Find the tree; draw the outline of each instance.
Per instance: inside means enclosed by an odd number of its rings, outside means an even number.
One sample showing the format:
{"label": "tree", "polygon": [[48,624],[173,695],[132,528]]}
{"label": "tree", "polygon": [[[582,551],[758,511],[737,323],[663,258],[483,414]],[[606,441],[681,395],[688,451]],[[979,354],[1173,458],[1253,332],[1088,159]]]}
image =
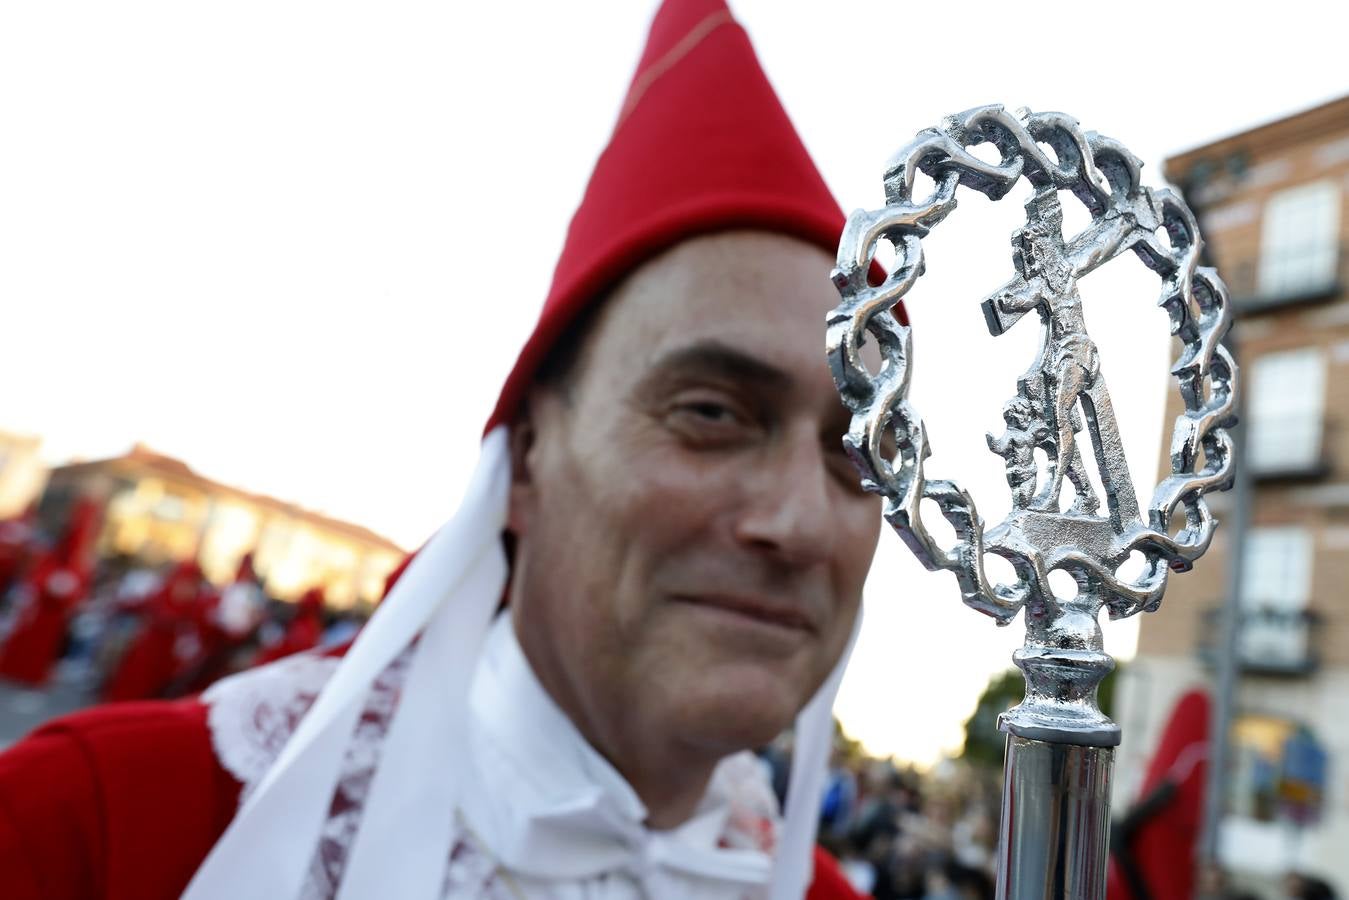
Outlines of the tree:
{"label": "tree", "polygon": [[975,710],[965,724],[965,738],[961,757],[972,764],[991,767],[1000,767],[1003,761],[1004,735],[997,729],[997,719],[1000,714],[1020,702],[1024,694],[1024,680],[1020,669],[1012,668],[991,678],[977,702]]}
{"label": "tree", "polygon": [[[1020,702],[1024,694],[1024,679],[1020,669],[1012,668],[992,677],[977,702],[975,710],[965,724],[965,739],[961,754],[962,758],[975,765],[999,767],[1003,764],[1005,735],[997,729],[997,719],[1000,714]],[[1103,679],[1098,690],[1098,704],[1107,717],[1112,714],[1118,666]]]}

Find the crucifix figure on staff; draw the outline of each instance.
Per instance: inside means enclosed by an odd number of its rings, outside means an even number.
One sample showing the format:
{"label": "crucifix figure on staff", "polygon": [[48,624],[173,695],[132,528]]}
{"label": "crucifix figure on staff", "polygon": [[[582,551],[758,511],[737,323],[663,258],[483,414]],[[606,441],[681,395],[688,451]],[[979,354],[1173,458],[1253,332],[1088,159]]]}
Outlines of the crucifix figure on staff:
{"label": "crucifix figure on staff", "polygon": [[1039,190],[1027,205],[1028,223],[1012,235],[1016,276],[982,303],[990,332],[996,336],[1005,332],[1028,311],[1039,311],[1044,333],[1037,362],[1019,381],[1019,397],[1025,401],[1041,439],[1036,443],[1048,453],[1052,475],[1026,508],[1057,512],[1062,485],[1066,477],[1076,489],[1071,514],[1090,515],[1100,504],[1085,471],[1076,433],[1083,427],[1077,404],[1086,411],[1093,439],[1101,454],[1114,460],[1116,465],[1099,467],[1116,529],[1138,517],[1138,507],[1117,427],[1100,368],[1098,349],[1087,332],[1078,281],[1109,258],[1093,240],[1075,254],[1062,238],[1063,213],[1056,189]]}

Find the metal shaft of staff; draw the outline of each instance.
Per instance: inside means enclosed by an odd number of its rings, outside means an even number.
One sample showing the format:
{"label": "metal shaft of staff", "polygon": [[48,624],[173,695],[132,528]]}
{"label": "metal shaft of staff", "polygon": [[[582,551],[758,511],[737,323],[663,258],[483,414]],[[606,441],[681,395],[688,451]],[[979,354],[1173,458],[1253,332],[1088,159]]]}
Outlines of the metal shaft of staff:
{"label": "metal shaft of staff", "polygon": [[997,880],[997,900],[1101,900],[1105,899],[1110,809],[1110,789],[1114,758],[1114,748],[1051,743],[1008,735],[1007,741]]}

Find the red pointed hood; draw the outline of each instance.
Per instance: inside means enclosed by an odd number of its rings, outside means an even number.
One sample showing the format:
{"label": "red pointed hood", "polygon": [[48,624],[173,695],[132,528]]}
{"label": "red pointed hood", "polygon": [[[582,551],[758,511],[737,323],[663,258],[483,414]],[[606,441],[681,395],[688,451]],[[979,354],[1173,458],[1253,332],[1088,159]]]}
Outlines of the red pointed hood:
{"label": "red pointed hood", "polygon": [[254,551],[247,551],[239,562],[234,579],[234,583],[239,583],[252,582],[257,580],[256,573],[254,567]]}
{"label": "red pointed hood", "polygon": [[834,255],[845,219],[759,65],[750,41],[722,0],[667,0],[655,15],[647,43],[609,143],[598,162],[570,227],[539,322],[506,382],[487,429],[510,421],[543,359],[578,314],[644,261],[685,238],[725,229],[752,228],[796,236]]}
{"label": "red pointed hood", "polygon": [[102,509],[96,501],[88,497],[80,497],[74,504],[62,536],[54,550],[54,556],[62,566],[83,572],[92,570],[94,549],[99,533]]}
{"label": "red pointed hood", "polygon": [[320,586],[315,586],[310,588],[302,595],[297,604],[297,615],[318,616],[323,610],[326,600],[325,590]]}
{"label": "red pointed hood", "polygon": [[177,604],[193,604],[200,596],[202,577],[202,571],[195,557],[177,562],[167,576],[163,584],[162,593],[167,602]]}

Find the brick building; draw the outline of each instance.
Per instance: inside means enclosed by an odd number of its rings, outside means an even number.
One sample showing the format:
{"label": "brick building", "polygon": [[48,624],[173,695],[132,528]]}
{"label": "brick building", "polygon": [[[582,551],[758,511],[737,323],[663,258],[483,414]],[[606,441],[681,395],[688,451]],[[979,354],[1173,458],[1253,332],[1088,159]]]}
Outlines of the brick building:
{"label": "brick building", "polygon": [[256,567],[270,596],[292,601],[310,586],[323,585],[330,607],[372,606],[382,596],[385,578],[406,553],[391,541],[367,529],[274,498],[252,493],[205,478],[181,461],[139,446],[123,456],[53,467],[42,503],[42,512],[57,517],[76,495],[92,496],[105,506],[98,551],[104,555],[127,555],[151,565],[195,556],[207,577],[218,584],[228,582],[245,552],[254,551]]}
{"label": "brick building", "polygon": [[[1349,96],[1177,155],[1166,162],[1166,176],[1183,189],[1200,219],[1215,264],[1229,286],[1234,303],[1245,404],[1245,436],[1252,495],[1250,528],[1241,543],[1242,568],[1240,654],[1227,808],[1220,834],[1220,853],[1233,871],[1268,880],[1290,866],[1311,869],[1349,891],[1349,501],[1349,275],[1344,249],[1349,240]],[[1220,527],[1209,555],[1194,572],[1172,582],[1162,612],[1141,621],[1137,657],[1121,678],[1119,715],[1127,737],[1118,762],[1117,805],[1131,799],[1174,700],[1189,687],[1212,684],[1218,613],[1227,589],[1227,559],[1237,538]],[[1229,518],[1233,500],[1229,494],[1212,498],[1215,515]],[[1172,396],[1166,422],[1179,413],[1179,397]]]}
{"label": "brick building", "polygon": [[0,431],[0,519],[18,515],[40,494],[47,477],[47,468],[40,458],[41,437]]}

